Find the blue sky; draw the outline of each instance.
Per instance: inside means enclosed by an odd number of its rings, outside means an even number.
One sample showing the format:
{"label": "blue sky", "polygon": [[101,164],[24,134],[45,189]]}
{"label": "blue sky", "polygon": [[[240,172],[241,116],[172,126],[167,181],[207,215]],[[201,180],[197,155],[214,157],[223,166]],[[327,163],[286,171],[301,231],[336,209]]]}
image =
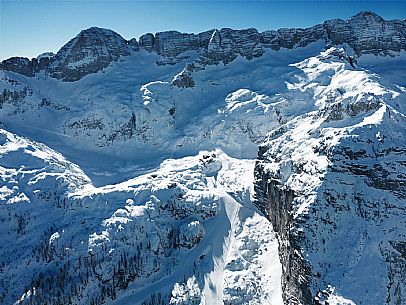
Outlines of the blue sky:
{"label": "blue sky", "polygon": [[50,51],[55,52],[70,39],[77,35],[81,30],[93,26],[103,27],[113,29],[127,39],[138,37],[147,32],[154,32],[169,30],[178,30],[184,32],[199,32],[214,28],[230,27],[238,29],[254,27],[261,31],[269,29],[277,29],[283,27],[308,27],[328,19],[340,18],[345,19],[362,10],[372,10],[387,19],[406,19],[406,1],[253,1],[205,1],[201,0],[165,1],[109,1],[105,0],[87,1],[72,0],[46,1],[15,1],[0,0],[0,60],[13,56],[35,57],[44,52]]}

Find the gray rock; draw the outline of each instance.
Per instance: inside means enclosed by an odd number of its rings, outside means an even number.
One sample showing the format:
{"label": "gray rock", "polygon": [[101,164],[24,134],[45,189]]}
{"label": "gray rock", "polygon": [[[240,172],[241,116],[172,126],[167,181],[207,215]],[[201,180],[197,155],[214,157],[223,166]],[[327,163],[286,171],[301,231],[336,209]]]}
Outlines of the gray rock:
{"label": "gray rock", "polygon": [[207,51],[208,53],[212,53],[219,52],[221,48],[221,37],[220,33],[217,29],[215,30],[214,30],[212,34],[207,47]]}
{"label": "gray rock", "polygon": [[140,49],[143,49],[147,51],[147,52],[151,52],[154,50],[155,42],[155,38],[153,34],[149,33],[142,35],[139,39],[139,45]]}
{"label": "gray rock", "polygon": [[222,62],[225,64],[229,63],[235,59],[239,55],[250,59],[262,56],[264,50],[261,43],[262,39],[260,33],[255,29],[239,30],[235,30],[227,28],[222,28],[224,29],[214,31],[200,61],[202,64],[215,64]]}
{"label": "gray rock", "polygon": [[279,50],[280,48],[284,48],[291,49],[297,47],[304,47],[311,43],[324,38],[325,34],[324,29],[322,25],[317,25],[311,28],[303,29],[280,29],[276,31],[267,31],[262,33],[263,40],[265,48],[270,48],[274,50]]}
{"label": "gray rock", "polygon": [[175,31],[162,32],[154,34],[148,33],[140,37],[138,43],[135,38],[127,41],[118,34],[110,30],[93,27],[83,31],[76,37],[70,41],[55,55],[32,60],[14,57],[4,61],[0,65],[0,69],[16,72],[27,76],[31,76],[40,71],[46,71],[53,77],[67,81],[76,81],[89,74],[99,72],[111,63],[140,50],[157,53],[163,57],[157,61],[158,65],[175,64],[190,57],[184,53],[190,51],[196,51],[200,53],[200,57],[195,63],[195,67],[221,63],[228,64],[239,56],[251,59],[262,56],[266,49],[278,50],[282,48],[292,49],[298,47],[304,47],[319,40],[324,40],[327,45],[335,45],[348,44],[354,51],[356,55],[366,54],[385,55],[393,51],[406,50],[406,22],[402,20],[386,21],[381,17],[371,12],[362,12],[345,21],[340,19],[330,20],[318,25],[304,29],[283,29],[267,31],[260,33],[255,29],[237,30],[226,28],[219,30],[212,30],[196,34],[188,34]]}
{"label": "gray rock", "polygon": [[34,76],[37,67],[34,62],[29,60],[28,58],[18,57],[13,57],[6,60],[2,61],[0,65],[0,69],[7,71],[11,71],[27,76],[31,77]]}
{"label": "gray rock", "polygon": [[406,46],[406,22],[401,20],[385,21],[383,18],[372,12],[362,12],[352,17],[347,22],[339,19],[335,20],[327,21],[323,24],[326,30],[330,42],[335,45],[347,43],[351,46],[358,55],[365,54],[386,54],[390,51],[397,51],[404,50]]}
{"label": "gray rock", "polygon": [[13,107],[13,111],[8,113],[9,116],[14,115],[18,113],[22,113],[28,110],[29,110],[26,104],[26,98],[32,95],[33,94],[33,90],[27,86],[24,86],[18,90],[3,89],[3,90],[0,94],[0,110],[2,110],[5,106],[10,105],[14,106]]}
{"label": "gray rock", "polygon": [[204,32],[196,35],[194,34],[188,34],[182,33],[175,31],[169,31],[155,34],[155,40],[154,49],[157,54],[162,55],[168,57],[175,57],[182,53],[187,51],[196,50],[207,47],[210,37],[211,31]]}
{"label": "gray rock", "polygon": [[[286,138],[279,141],[277,136],[268,143],[260,147],[255,173],[256,206],[269,218],[278,234],[279,250],[282,266],[282,279],[283,295],[285,304],[320,305],[328,304],[322,298],[323,291],[333,280],[335,285],[347,286],[350,281],[360,283],[364,290],[351,296],[356,304],[369,303],[376,297],[385,298],[387,304],[403,304],[406,289],[405,272],[405,239],[403,222],[406,218],[406,173],[405,118],[396,111],[388,110],[379,124],[349,131],[348,135],[334,142],[332,135],[321,139],[322,130],[315,135],[318,142],[313,148],[315,154],[327,157],[328,166],[325,170],[311,165],[312,161],[290,159],[290,152],[285,148],[291,144]],[[345,124],[350,117],[366,118],[383,107],[384,102],[372,95],[364,95],[344,105],[333,101],[331,107],[320,110],[319,117],[324,119],[323,128]],[[358,273],[349,265],[354,261],[358,262],[366,257],[378,265],[375,261],[385,262],[385,266],[373,277],[366,273]],[[288,186],[286,175],[291,178],[296,176],[301,186],[305,185],[306,176],[320,177],[320,183],[310,192],[300,187],[294,193]],[[314,200],[309,200],[306,213],[298,213],[298,205],[311,195],[315,195]],[[276,168],[273,164],[289,164],[288,175],[283,168]],[[367,290],[370,284],[376,291]],[[382,285],[386,277],[386,287]]]}
{"label": "gray rock", "polygon": [[79,33],[79,34],[60,49],[56,55],[54,61],[48,70],[51,76],[66,81],[75,81],[80,79],[86,75],[100,71],[109,65],[111,62],[119,60],[121,57],[130,55],[134,47],[134,42],[130,46],[125,39],[115,32],[110,30],[93,27]]}
{"label": "gray rock", "polygon": [[292,230],[296,225],[292,216],[292,205],[295,195],[293,191],[284,187],[279,181],[279,177],[273,175],[268,171],[265,170],[266,160],[265,154],[267,150],[266,146],[260,146],[259,151],[258,160],[255,167],[255,193],[256,197],[254,203],[271,221],[275,230],[278,234],[279,249],[279,254],[282,266],[282,278],[283,296],[284,304],[305,305],[313,305],[313,298],[309,288],[309,281],[311,277],[311,271],[301,255],[301,237],[296,234],[294,234]]}
{"label": "gray rock", "polygon": [[188,64],[182,72],[175,76],[173,80],[172,81],[172,85],[176,86],[180,88],[190,88],[195,86],[195,83],[191,75],[191,73],[194,69],[194,65],[192,64]]}
{"label": "gray rock", "polygon": [[134,38],[133,38],[129,40],[128,43],[135,52],[139,51],[139,45],[136,39]]}

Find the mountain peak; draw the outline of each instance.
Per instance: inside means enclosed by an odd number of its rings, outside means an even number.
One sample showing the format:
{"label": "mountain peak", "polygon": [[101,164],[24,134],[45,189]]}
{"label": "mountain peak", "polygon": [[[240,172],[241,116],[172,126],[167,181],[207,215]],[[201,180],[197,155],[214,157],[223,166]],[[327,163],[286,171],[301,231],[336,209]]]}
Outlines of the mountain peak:
{"label": "mountain peak", "polygon": [[357,19],[362,18],[371,20],[372,19],[379,21],[384,21],[384,19],[379,15],[371,11],[362,11],[357,14],[351,17],[350,20],[355,19]]}
{"label": "mountain peak", "polygon": [[375,13],[371,11],[362,11],[355,15],[350,18],[349,20],[350,24],[352,22],[359,22],[366,23],[370,25],[378,23],[380,24],[385,22],[385,21],[382,17]]}
{"label": "mountain peak", "polygon": [[321,24],[305,29],[282,29],[275,31],[267,31],[260,33],[255,29],[237,30],[226,28],[219,30],[211,30],[197,34],[183,33],[176,31],[143,34],[138,40],[134,38],[128,41],[112,30],[98,27],[91,27],[82,31],[62,47],[55,56],[30,61],[27,59],[23,61],[11,59],[1,62],[0,69],[13,71],[30,77],[42,70],[46,70],[52,77],[66,81],[76,81],[91,73],[99,72],[111,63],[142,49],[148,52],[153,52],[163,57],[157,61],[157,65],[175,64],[184,59],[191,57],[184,52],[193,51],[205,56],[200,63],[211,64],[222,62],[226,64],[234,60],[239,55],[248,59],[262,56],[266,49],[278,50],[282,48],[289,49],[303,47],[320,40],[332,45],[348,44],[356,55],[368,54],[383,55],[406,49],[406,23],[397,20],[387,21],[372,11],[362,11],[346,21],[341,19],[329,20]]}
{"label": "mountain peak", "polygon": [[97,27],[93,26],[83,30],[78,34],[80,35],[82,33],[114,33],[118,35],[120,35],[110,29]]}
{"label": "mountain peak", "polygon": [[89,39],[90,40],[95,40],[101,37],[104,37],[107,41],[113,39],[124,39],[121,35],[114,31],[110,29],[97,27],[91,27],[80,31],[78,35],[74,38],[81,38],[85,37]]}
{"label": "mountain peak", "polygon": [[120,35],[112,30],[96,27],[92,27],[80,32],[76,37],[72,39],[60,49],[56,55],[56,59],[52,66],[53,70],[50,74],[56,78],[60,78],[69,81],[75,81],[90,73],[95,73],[108,66],[112,61],[116,61],[122,56],[127,56],[131,54],[132,46]]}
{"label": "mountain peak", "polygon": [[[81,31],[76,37],[72,39],[67,43],[58,51],[57,56],[64,56],[67,51],[71,51],[76,49],[80,49],[85,52],[90,49],[95,52],[99,55],[105,55],[116,48],[114,44],[122,45],[120,44],[126,44],[126,40],[122,36],[115,32],[109,29],[100,28],[96,27],[91,27]],[[102,46],[107,48],[98,48]]]}

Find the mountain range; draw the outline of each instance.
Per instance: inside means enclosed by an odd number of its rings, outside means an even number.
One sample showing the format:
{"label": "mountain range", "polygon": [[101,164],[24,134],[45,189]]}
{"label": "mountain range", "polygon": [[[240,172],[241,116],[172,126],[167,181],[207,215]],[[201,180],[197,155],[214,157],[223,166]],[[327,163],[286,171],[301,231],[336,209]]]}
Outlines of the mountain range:
{"label": "mountain range", "polygon": [[381,304],[400,305],[406,302],[406,70],[406,20],[386,20],[372,12],[362,12],[347,20],[335,19],[304,29],[283,29],[259,32],[255,29],[237,30],[226,28],[191,34],[169,31],[126,40],[114,31],[93,27],[82,31],[55,53],[44,53],[33,59],[14,57],[0,62],[0,304],[265,304],[326,305]]}

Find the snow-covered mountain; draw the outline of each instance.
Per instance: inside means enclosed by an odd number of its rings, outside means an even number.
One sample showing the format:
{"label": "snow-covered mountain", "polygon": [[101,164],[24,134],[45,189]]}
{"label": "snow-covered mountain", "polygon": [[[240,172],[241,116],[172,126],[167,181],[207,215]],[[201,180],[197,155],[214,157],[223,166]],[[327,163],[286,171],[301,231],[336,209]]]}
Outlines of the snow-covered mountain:
{"label": "snow-covered mountain", "polygon": [[331,20],[307,29],[284,29],[270,31],[219,29],[196,34],[185,34],[173,31],[146,35],[127,41],[112,30],[93,28],[82,31],[55,54],[45,53],[35,59],[11,58],[0,63],[0,237],[0,304],[355,304],[402,304],[406,302],[406,126],[405,122],[406,22],[401,20],[386,21],[372,12],[362,12],[346,21]]}

